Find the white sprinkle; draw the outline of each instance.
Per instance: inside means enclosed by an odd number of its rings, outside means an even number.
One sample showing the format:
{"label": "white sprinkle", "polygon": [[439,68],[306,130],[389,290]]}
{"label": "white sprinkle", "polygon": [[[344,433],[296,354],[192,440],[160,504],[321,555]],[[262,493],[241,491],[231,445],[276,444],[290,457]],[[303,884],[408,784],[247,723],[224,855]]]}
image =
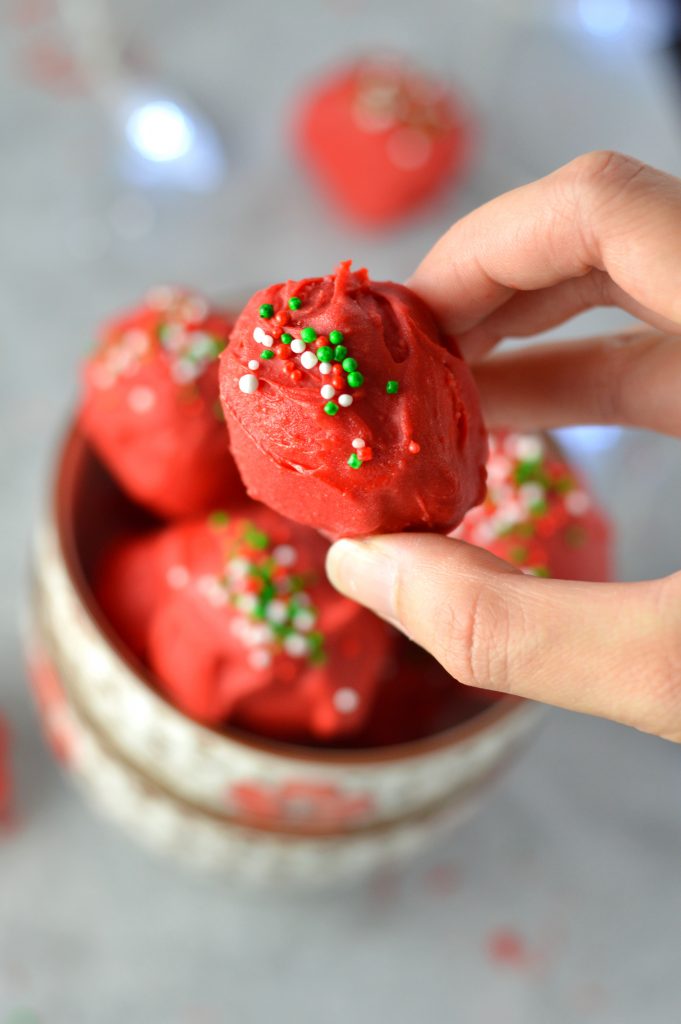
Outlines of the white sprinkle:
{"label": "white sprinkle", "polygon": [[215,354],[215,341],[211,336],[202,331],[193,331],[190,336],[192,353],[195,359],[199,359],[208,360],[213,358]]}
{"label": "white sprinkle", "polygon": [[308,607],[312,604],[309,594],[301,590],[296,596],[297,604],[301,607]]}
{"label": "white sprinkle", "polygon": [[228,568],[227,569],[230,579],[237,580],[243,579],[248,573],[250,568],[250,564],[246,558],[234,557],[228,564]]}
{"label": "white sprinkle", "polygon": [[304,633],[310,631],[313,627],[317,618],[314,613],[306,609],[302,609],[296,613],[293,619],[293,626],[299,631]]}
{"label": "white sprinkle", "polygon": [[352,447],[356,449],[361,449],[366,446],[366,442],[361,438],[358,437],[352,440]]}
{"label": "white sprinkle", "polygon": [[534,482],[529,482],[520,486],[519,491],[519,497],[526,508],[530,509],[534,506],[543,503],[546,497],[546,493],[545,489],[540,483]]}
{"label": "white sprinkle", "polygon": [[319,364],[319,372],[323,375],[329,375],[332,371],[332,364],[327,362],[323,362]]}
{"label": "white sprinkle", "polygon": [[177,297],[177,290],[169,286],[156,286],[148,291],[145,297],[145,304],[152,308],[162,310],[168,308]]}
{"label": "white sprinkle", "polygon": [[248,361],[248,369],[253,371],[257,371],[260,365],[258,360],[254,359]]}
{"label": "white sprinkle", "polygon": [[201,372],[201,368],[197,365],[187,359],[180,359],[173,364],[171,371],[173,377],[176,382],[181,384],[188,383],[200,376]]}
{"label": "white sprinkle", "polygon": [[291,343],[291,350],[296,354],[300,354],[306,351],[306,343],[299,339],[294,339]]}
{"label": "white sprinkle", "polygon": [[347,393],[342,393],[338,398],[338,404],[343,407],[350,407],[353,403],[353,396]]}
{"label": "white sprinkle", "polygon": [[228,600],[227,594],[217,578],[209,574],[206,574],[199,577],[196,582],[196,587],[198,591],[209,603],[215,607],[220,607],[225,605]]}
{"label": "white sprinkle", "polygon": [[209,311],[208,304],[204,298],[196,294],[190,294],[185,300],[182,305],[182,312],[185,318],[191,323],[198,323],[204,321],[208,315]]}
{"label": "white sprinkle", "polygon": [[276,624],[283,624],[286,620],[288,616],[288,605],[283,601],[275,599],[270,601],[267,607],[266,614],[267,618],[272,622]]}
{"label": "white sprinkle", "polygon": [[322,398],[327,399],[331,399],[335,397],[336,391],[334,387],[330,384],[326,384],[321,387],[320,392]]}
{"label": "white sprinkle", "polygon": [[140,328],[131,328],[124,333],[121,339],[121,343],[132,353],[137,356],[141,356],[146,353],[148,346],[148,340],[146,332]]}
{"label": "white sprinkle", "polygon": [[102,389],[107,389],[112,387],[115,382],[115,376],[107,367],[97,364],[92,367],[92,381],[95,387]]}
{"label": "white sprinkle", "polygon": [[262,327],[258,326],[253,330],[253,339],[258,343],[268,348],[273,342],[273,338],[264,331]]}
{"label": "white sprinkle", "polygon": [[181,589],[186,586],[190,579],[190,575],[187,568],[181,565],[174,565],[167,570],[166,577],[166,581],[171,588],[176,589]]}
{"label": "white sprinkle", "polygon": [[343,687],[334,692],[333,701],[336,710],[343,714],[350,714],[356,710],[359,705],[359,695],[355,690],[349,687]]}
{"label": "white sprinkle", "polygon": [[156,396],[153,390],[148,387],[141,386],[132,388],[128,395],[128,404],[132,411],[138,414],[143,414],[151,410],[155,404],[156,400]]}
{"label": "white sprinkle", "polygon": [[284,567],[292,566],[297,561],[297,553],[294,547],[290,545],[283,544],[277,546],[273,549],[272,556],[277,564]]}
{"label": "white sprinkle", "polygon": [[584,491],[576,490],[566,494],[564,500],[567,511],[572,515],[578,516],[586,513],[591,506],[591,499]]}
{"label": "white sprinkle", "polygon": [[250,666],[255,669],[266,669],[271,663],[272,658],[270,652],[264,649],[260,648],[252,651],[248,658]]}
{"label": "white sprinkle", "polygon": [[309,350],[307,350],[302,353],[300,363],[306,369],[313,369],[318,362],[318,358],[315,353]]}
{"label": "white sprinkle", "polygon": [[292,633],[285,637],[283,644],[285,651],[292,657],[303,657],[308,653],[309,645],[308,640],[303,636],[297,633]]}
{"label": "white sprinkle", "polygon": [[238,608],[248,614],[254,611],[257,605],[257,599],[255,595],[251,593],[247,593],[241,595],[238,599]]}
{"label": "white sprinkle", "polygon": [[515,451],[515,455],[521,462],[531,462],[538,461],[544,453],[544,444],[541,438],[535,435],[520,435],[516,438]]}
{"label": "white sprinkle", "polygon": [[250,373],[240,376],[238,384],[240,391],[246,394],[252,394],[258,390],[259,384],[258,378],[254,374]]}
{"label": "white sprinkle", "polygon": [[260,623],[258,624],[254,624],[250,627],[249,632],[250,639],[254,646],[260,646],[265,645],[271,642],[273,638],[273,633],[270,627],[265,623]]}

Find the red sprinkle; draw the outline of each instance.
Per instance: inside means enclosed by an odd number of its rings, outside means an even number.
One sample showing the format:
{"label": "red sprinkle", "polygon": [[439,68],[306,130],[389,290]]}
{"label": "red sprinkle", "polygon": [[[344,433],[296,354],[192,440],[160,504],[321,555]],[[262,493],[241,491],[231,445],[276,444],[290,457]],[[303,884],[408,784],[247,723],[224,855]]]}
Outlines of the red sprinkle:
{"label": "red sprinkle", "polygon": [[282,343],[277,346],[275,350],[277,357],[282,359],[287,360],[292,358],[292,354],[289,346]]}
{"label": "red sprinkle", "polygon": [[421,449],[419,444],[411,439],[408,446],[408,449],[411,454],[418,454]]}
{"label": "red sprinkle", "polygon": [[358,449],[356,453],[362,462],[369,461],[373,458],[373,453],[371,448],[365,446],[364,448]]}
{"label": "red sprinkle", "polygon": [[290,376],[291,380],[295,383],[298,383],[302,378],[302,373],[299,369],[295,368],[291,371]]}
{"label": "red sprinkle", "polygon": [[274,315],[272,319],[275,324],[280,326],[284,325],[288,323],[290,319],[290,313],[286,310],[280,310]]}

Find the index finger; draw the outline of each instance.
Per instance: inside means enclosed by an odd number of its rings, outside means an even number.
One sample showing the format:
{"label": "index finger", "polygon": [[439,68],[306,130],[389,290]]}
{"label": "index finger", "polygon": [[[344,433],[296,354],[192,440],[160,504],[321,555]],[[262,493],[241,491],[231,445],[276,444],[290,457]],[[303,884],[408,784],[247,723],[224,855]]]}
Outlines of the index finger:
{"label": "index finger", "polygon": [[546,177],[497,197],[454,224],[427,254],[407,284],[431,306],[446,331],[458,335],[478,325],[517,292],[544,289],[595,270],[605,271],[615,284],[642,306],[676,324],[681,324],[681,181],[622,154],[605,151],[582,155]]}

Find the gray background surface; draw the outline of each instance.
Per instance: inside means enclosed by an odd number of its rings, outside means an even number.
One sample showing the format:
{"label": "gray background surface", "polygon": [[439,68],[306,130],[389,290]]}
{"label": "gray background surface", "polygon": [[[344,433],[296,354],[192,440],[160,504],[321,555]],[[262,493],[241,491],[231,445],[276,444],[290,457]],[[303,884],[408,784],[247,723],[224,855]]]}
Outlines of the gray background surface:
{"label": "gray background surface", "polygon": [[[13,726],[19,821],[0,840],[0,1024],[213,1024],[217,1022],[406,1022],[667,1024],[679,1020],[681,793],[681,755],[675,746],[602,722],[553,711],[532,748],[473,819],[452,840],[402,874],[373,880],[352,893],[314,897],[244,896],[225,883],[194,877],[150,858],[92,815],[58,774],[43,746],[25,686],[17,627],[29,537],[53,447],[75,394],[78,365],[99,319],[161,280],[187,282],[215,294],[238,293],[270,280],[323,271],[350,254],[379,277],[404,277],[443,228],[459,213],[590,148],[620,148],[681,173],[681,105],[666,67],[627,38],[592,40],[548,3],[526,21],[520,3],[511,21],[493,3],[301,1],[291,5],[217,1],[116,3],[116,17],[136,57],[151,74],[186,90],[216,120],[231,159],[224,186],[211,193],[139,188],[125,177],[121,144],[91,92],[74,87],[63,64],[63,35],[46,2],[0,2],[0,657],[0,707]],[[362,236],[333,219],[298,171],[287,139],[291,96],[330,62],[376,46],[393,46],[458,79],[482,128],[476,162],[466,187],[414,222],[382,236]],[[618,527],[618,576],[643,579],[681,567],[681,461],[678,443],[638,432],[606,437],[608,448],[584,450],[582,433],[571,442]],[[529,951],[525,967],[499,964],[489,952],[493,935],[511,928]],[[619,324],[623,318],[610,311],[593,313],[558,334],[580,333]]]}

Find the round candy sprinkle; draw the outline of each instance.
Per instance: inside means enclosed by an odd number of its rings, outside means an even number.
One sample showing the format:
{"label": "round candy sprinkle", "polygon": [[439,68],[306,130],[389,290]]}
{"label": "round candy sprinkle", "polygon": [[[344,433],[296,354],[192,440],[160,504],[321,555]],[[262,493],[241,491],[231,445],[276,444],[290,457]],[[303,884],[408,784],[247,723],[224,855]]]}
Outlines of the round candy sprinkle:
{"label": "round candy sprinkle", "polygon": [[356,388],[361,386],[364,382],[364,376],[359,372],[355,371],[350,373],[349,374],[347,380],[350,387]]}
{"label": "round candy sprinkle", "polygon": [[326,362],[330,362],[333,358],[333,350],[330,346],[326,345],[317,349],[317,356],[320,361]]}
{"label": "round candy sprinkle", "polygon": [[302,366],[306,369],[313,369],[318,362],[318,358],[316,354],[310,350],[307,350],[302,353],[300,361]]}
{"label": "round candy sprinkle", "polygon": [[272,359],[274,357],[274,353],[272,349],[266,348],[260,353],[260,358],[266,360]]}
{"label": "round candy sprinkle", "polygon": [[324,412],[329,415],[334,416],[338,413],[339,407],[336,403],[332,401],[328,401],[324,406]]}
{"label": "round candy sprinkle", "polygon": [[283,344],[278,344],[276,350],[276,355],[281,359],[289,360],[292,356],[292,354],[289,347]]}
{"label": "round candy sprinkle", "polygon": [[338,345],[342,343],[344,339],[343,331],[336,330],[332,330],[329,334],[329,341],[334,345]]}
{"label": "round candy sprinkle", "polygon": [[353,397],[349,394],[343,393],[339,395],[338,400],[339,405],[345,408],[350,407],[353,403]]}
{"label": "round candy sprinkle", "polygon": [[351,357],[346,357],[342,362],[342,367],[344,371],[348,372],[352,372],[357,370],[358,364],[356,360]]}
{"label": "round candy sprinkle", "polygon": [[354,469],[358,469],[362,467],[362,462],[358,455],[354,451],[348,459],[347,462],[350,467]]}
{"label": "round candy sprinkle", "polygon": [[258,343],[263,345],[267,345],[271,344],[272,340],[272,336],[266,333],[261,326],[256,326],[253,332],[253,339]]}
{"label": "round candy sprinkle", "polygon": [[321,362],[319,365],[319,372],[323,375],[327,375],[331,373],[333,368],[331,362]]}
{"label": "round candy sprinkle", "polygon": [[284,344],[289,345],[293,340],[292,335],[286,332],[283,332],[279,340]]}
{"label": "round candy sprinkle", "polygon": [[305,351],[306,347],[305,342],[299,339],[296,339],[291,342],[291,349],[294,353],[299,354]]}
{"label": "round candy sprinkle", "polygon": [[393,380],[389,380],[386,384],[386,394],[397,394],[399,389],[399,385],[397,381]]}
{"label": "round candy sprinkle", "polygon": [[259,310],[259,314],[262,318],[267,319],[271,318],[274,314],[274,308],[272,304],[268,303],[265,303],[260,306]]}
{"label": "round candy sprinkle", "polygon": [[332,700],[337,711],[342,714],[350,714],[356,710],[359,704],[359,696],[356,690],[349,687],[340,687],[334,694]]}
{"label": "round candy sprinkle", "polygon": [[357,454],[361,461],[366,462],[372,460],[373,456],[373,450],[369,447],[365,447],[358,450]]}
{"label": "round candy sprinkle", "polygon": [[249,369],[254,371],[258,369],[259,365],[258,361],[254,359],[250,360],[249,360],[247,365]]}
{"label": "round candy sprinkle", "polygon": [[288,306],[290,310],[298,310],[302,304],[302,300],[297,296],[292,296],[288,301]]}
{"label": "round candy sprinkle", "polygon": [[411,454],[418,454],[421,449],[419,444],[415,440],[411,440],[408,445],[408,449]]}
{"label": "round candy sprinkle", "polygon": [[347,355],[347,348],[343,345],[340,344],[335,346],[334,351],[334,359],[338,362],[342,363]]}
{"label": "round candy sprinkle", "polygon": [[321,387],[320,392],[322,398],[327,399],[331,399],[335,397],[336,391],[334,387],[330,384],[326,384]]}
{"label": "round candy sprinkle", "polygon": [[240,376],[238,384],[240,391],[246,394],[253,394],[259,388],[259,382],[257,377],[254,374],[250,373]]}
{"label": "round candy sprinkle", "polygon": [[311,342],[315,341],[317,337],[317,333],[314,328],[310,327],[304,327],[301,332],[301,338],[306,342]]}
{"label": "round candy sprinkle", "polygon": [[308,653],[309,647],[309,642],[305,637],[297,633],[292,633],[285,637],[283,645],[286,653],[293,657],[303,657]]}
{"label": "round candy sprinkle", "polygon": [[365,447],[366,443],[362,438],[356,437],[358,438],[353,439],[352,443],[352,447],[356,449],[360,449]]}

